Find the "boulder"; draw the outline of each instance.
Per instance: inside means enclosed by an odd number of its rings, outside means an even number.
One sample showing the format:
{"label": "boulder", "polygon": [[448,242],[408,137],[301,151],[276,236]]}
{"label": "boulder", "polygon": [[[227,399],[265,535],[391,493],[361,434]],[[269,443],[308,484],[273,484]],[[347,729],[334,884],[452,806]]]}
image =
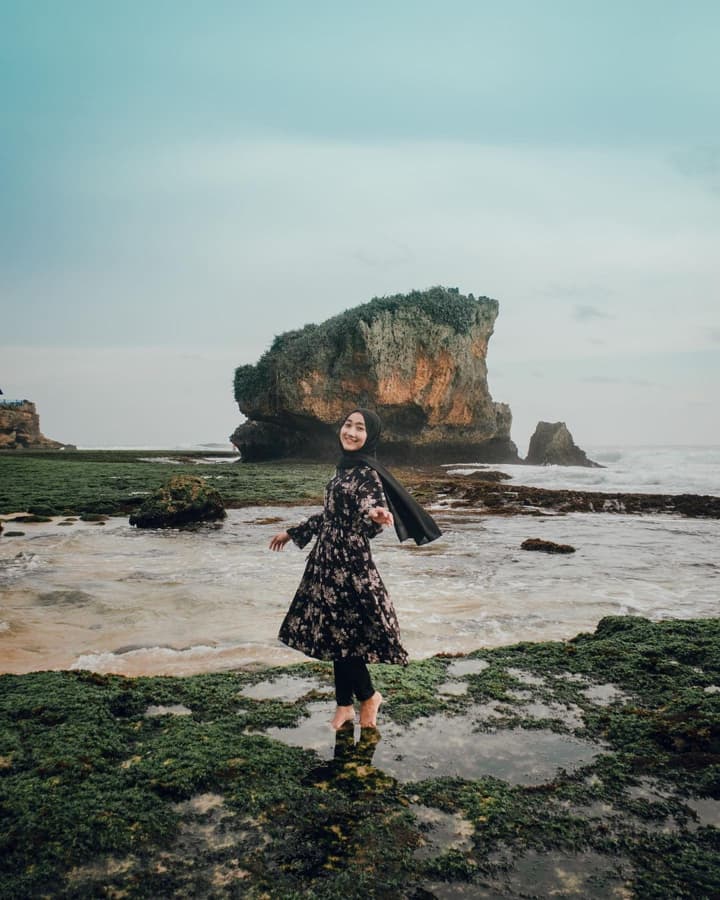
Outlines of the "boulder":
{"label": "boulder", "polygon": [[53,450],[65,448],[69,446],[47,438],[40,431],[39,417],[34,403],[26,400],[20,401],[0,401],[0,450],[15,449]]}
{"label": "boulder", "polygon": [[147,498],[138,511],[130,516],[129,523],[140,528],[152,528],[175,527],[207,521],[222,520],[227,516],[221,495],[202,478],[197,476],[178,475],[172,477],[166,484]]}
{"label": "boulder", "polygon": [[526,539],[521,545],[521,549],[532,551],[540,551],[550,553],[568,554],[576,552],[573,546],[566,544],[560,544],[550,541],[536,538]]}
{"label": "boulder", "polygon": [[486,359],[488,344],[498,312],[497,300],[462,295],[455,289],[436,287],[428,291],[378,298],[321,323],[279,335],[257,364],[240,366],[235,372],[235,395],[240,411],[248,418],[230,438],[245,461],[292,457],[331,460],[338,454],[337,430],[342,416],[355,406],[375,409],[385,424],[380,454],[386,461],[408,463],[468,460],[484,462],[519,462],[517,449],[510,438],[511,414],[508,405],[494,402],[488,390]]}
{"label": "boulder", "polygon": [[603,468],[600,464],[588,459],[584,451],[575,445],[572,436],[564,422],[551,423],[540,420],[530,441],[527,457],[524,461],[526,464],[541,465],[581,466]]}

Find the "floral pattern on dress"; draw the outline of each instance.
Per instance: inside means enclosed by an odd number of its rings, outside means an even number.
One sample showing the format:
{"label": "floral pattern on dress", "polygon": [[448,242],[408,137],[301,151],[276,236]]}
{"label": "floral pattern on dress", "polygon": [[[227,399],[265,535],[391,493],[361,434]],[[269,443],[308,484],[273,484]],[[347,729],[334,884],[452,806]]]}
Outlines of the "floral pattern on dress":
{"label": "floral pattern on dress", "polygon": [[365,464],[353,468],[339,470],[326,487],[323,512],[312,516],[299,525],[286,529],[297,547],[304,548],[315,535],[317,539],[308,557],[303,577],[280,629],[279,638],[289,646],[317,659],[330,660],[347,657],[361,657],[367,662],[407,664],[408,656],[401,644],[397,615],[372,558],[370,540],[383,529],[369,518],[368,510],[377,506],[387,506],[378,473]]}

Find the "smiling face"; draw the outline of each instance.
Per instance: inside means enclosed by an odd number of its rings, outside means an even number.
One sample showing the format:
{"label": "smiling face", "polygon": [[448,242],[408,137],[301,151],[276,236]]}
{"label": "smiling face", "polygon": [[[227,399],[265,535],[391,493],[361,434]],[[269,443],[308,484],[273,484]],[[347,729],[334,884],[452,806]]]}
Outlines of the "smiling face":
{"label": "smiling face", "polygon": [[347,418],[343,424],[340,431],[340,441],[342,446],[345,451],[356,451],[363,447],[367,439],[367,433],[365,421],[363,415],[358,412],[353,412]]}

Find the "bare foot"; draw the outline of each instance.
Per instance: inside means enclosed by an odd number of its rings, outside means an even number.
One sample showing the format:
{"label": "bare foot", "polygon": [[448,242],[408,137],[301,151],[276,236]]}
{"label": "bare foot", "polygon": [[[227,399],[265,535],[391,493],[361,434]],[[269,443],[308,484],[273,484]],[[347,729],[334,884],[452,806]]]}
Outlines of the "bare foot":
{"label": "bare foot", "polygon": [[355,711],[354,706],[350,705],[351,706],[337,706],[335,714],[330,724],[333,729],[337,731],[347,722],[355,720]]}
{"label": "bare foot", "polygon": [[368,700],[362,702],[360,708],[360,723],[361,727],[371,727],[375,728],[377,724],[377,713],[383,701],[382,695],[376,691]]}

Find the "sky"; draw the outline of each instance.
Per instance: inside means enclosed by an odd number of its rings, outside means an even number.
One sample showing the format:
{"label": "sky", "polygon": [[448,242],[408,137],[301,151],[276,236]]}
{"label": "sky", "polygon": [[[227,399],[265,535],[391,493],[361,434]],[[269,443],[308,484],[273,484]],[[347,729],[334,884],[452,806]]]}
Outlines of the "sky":
{"label": "sky", "polygon": [[257,360],[279,333],[330,317],[373,298],[441,284],[499,300],[500,308],[487,359],[491,394],[513,410],[512,436],[523,455],[537,420],[565,421],[580,447],[614,444],[720,444],[720,53],[720,6],[713,0],[628,0],[388,1],[379,3],[194,0],[0,0],[0,386],[7,397],[36,401],[45,435],[81,446],[175,446],[224,442],[242,419],[231,393],[234,368]]}

